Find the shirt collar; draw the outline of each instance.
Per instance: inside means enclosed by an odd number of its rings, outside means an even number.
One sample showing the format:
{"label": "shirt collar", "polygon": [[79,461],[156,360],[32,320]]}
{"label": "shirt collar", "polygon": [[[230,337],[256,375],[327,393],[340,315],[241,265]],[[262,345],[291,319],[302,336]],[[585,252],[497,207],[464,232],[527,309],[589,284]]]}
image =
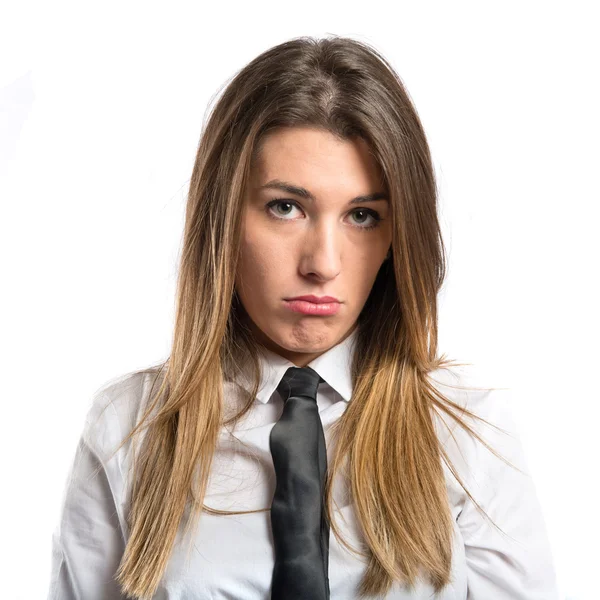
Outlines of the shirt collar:
{"label": "shirt collar", "polygon": [[[355,328],[353,332],[344,340],[314,359],[307,365],[316,371],[341,397],[346,402],[350,401],[352,394],[351,366],[358,328]],[[268,349],[261,347],[259,354],[259,360],[261,371],[261,378],[257,396],[257,400],[264,404],[268,403],[288,368],[295,367],[293,363]],[[250,383],[248,372],[244,371],[240,376],[239,383],[245,390],[250,391]]]}

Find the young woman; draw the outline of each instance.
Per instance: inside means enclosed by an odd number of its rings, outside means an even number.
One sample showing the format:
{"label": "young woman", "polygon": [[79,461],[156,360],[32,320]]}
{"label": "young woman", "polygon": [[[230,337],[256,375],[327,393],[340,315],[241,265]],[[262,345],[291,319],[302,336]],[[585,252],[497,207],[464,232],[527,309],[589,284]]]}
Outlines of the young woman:
{"label": "young woman", "polygon": [[444,250],[437,214],[437,192],[429,149],[419,118],[397,73],[374,48],[349,38],[296,38],[260,54],[233,78],[216,104],[202,134],[189,189],[172,350],[164,364],[119,377],[103,386],[93,399],[66,489],[60,525],[54,536],[50,599],[284,599],[419,598],[501,600],[556,598],[553,565],[540,509],[504,390],[477,387],[469,369],[437,355],[437,296],[445,276]]}

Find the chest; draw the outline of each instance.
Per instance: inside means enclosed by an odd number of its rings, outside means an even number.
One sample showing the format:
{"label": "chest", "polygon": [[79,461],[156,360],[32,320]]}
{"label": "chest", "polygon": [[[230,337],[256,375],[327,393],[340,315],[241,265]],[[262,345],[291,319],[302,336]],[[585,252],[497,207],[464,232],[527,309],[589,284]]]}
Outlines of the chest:
{"label": "chest", "polygon": [[[269,600],[274,560],[274,554],[269,510],[261,512],[233,515],[215,515],[204,512],[201,516],[190,547],[183,538],[183,523],[180,528],[174,549],[158,591],[153,600],[223,600],[228,599]],[[269,435],[282,409],[278,403],[269,403],[259,407],[242,420],[233,432],[222,432],[214,456],[204,503],[211,508],[228,511],[259,510],[270,506],[275,489],[276,480],[269,445]],[[358,587],[366,569],[366,563],[342,544],[331,530],[329,550],[329,581],[332,600],[353,600],[358,597]],[[339,476],[334,480],[333,491],[334,505],[338,507],[336,523],[345,541],[358,550],[364,541],[344,480]],[[435,600],[465,600],[467,596],[466,564],[462,537],[455,522],[452,574],[452,581]],[[341,415],[346,407],[345,403],[325,395],[320,397],[320,414],[326,440],[328,460],[332,459],[331,426]],[[425,581],[410,590],[397,583],[386,596],[386,600],[431,599],[434,591]]]}
{"label": "chest", "polygon": [[[189,553],[185,545],[180,543],[182,530],[160,586],[153,600],[178,600],[191,599],[222,600],[236,598],[248,600],[269,600],[274,557],[268,512],[241,515],[217,516],[203,513]],[[343,547],[332,533],[330,540],[329,567],[329,580],[332,600],[350,600],[358,597],[358,587],[366,567],[362,560]],[[467,586],[464,551],[460,534],[457,529],[453,554],[453,581],[436,600],[464,600],[467,596]],[[433,589],[424,581],[411,590],[396,584],[384,598],[388,600],[428,599],[433,597]],[[338,523],[347,542],[358,548],[361,541],[351,504],[343,508],[338,515]]]}
{"label": "chest", "polygon": [[[214,600],[236,599],[253,600],[269,600],[274,557],[269,510],[247,514],[225,515],[202,514],[189,551],[182,541],[183,529],[181,525],[176,545],[155,600],[209,599]],[[275,476],[268,444],[268,433],[273,423],[249,428],[236,435],[237,442],[225,435],[220,441],[218,450],[214,458],[204,503],[211,508],[230,511],[243,510],[257,510],[270,506],[275,487]],[[329,558],[329,580],[332,600],[350,600],[358,597],[358,587],[366,568],[366,563],[346,548],[331,531],[330,537]],[[340,529],[344,540],[359,550],[363,541],[353,506],[342,478],[338,475],[333,486],[334,500],[337,505],[336,524]],[[455,523],[452,582],[435,600],[464,600],[467,596],[466,567],[463,540]],[[396,584],[384,598],[388,600],[428,599],[433,597],[433,589],[423,581],[411,590]],[[326,439],[329,434],[325,426]]]}

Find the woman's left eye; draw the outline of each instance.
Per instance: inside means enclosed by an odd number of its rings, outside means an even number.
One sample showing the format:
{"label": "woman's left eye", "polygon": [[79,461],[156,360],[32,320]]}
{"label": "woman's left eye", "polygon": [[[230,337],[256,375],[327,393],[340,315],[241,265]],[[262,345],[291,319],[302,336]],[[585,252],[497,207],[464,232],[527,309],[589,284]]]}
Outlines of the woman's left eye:
{"label": "woman's left eye", "polygon": [[[363,213],[372,218],[371,224],[365,225],[358,224],[353,226],[359,229],[371,229],[377,227],[382,219],[381,218],[378,212],[371,209],[363,208],[357,208],[352,211],[353,214],[358,214]],[[294,220],[292,219],[286,219],[282,217],[274,215],[271,209],[272,207],[284,205],[292,206],[296,208],[300,208],[294,200],[278,199],[274,199],[266,204],[267,214],[271,217],[278,220]]]}

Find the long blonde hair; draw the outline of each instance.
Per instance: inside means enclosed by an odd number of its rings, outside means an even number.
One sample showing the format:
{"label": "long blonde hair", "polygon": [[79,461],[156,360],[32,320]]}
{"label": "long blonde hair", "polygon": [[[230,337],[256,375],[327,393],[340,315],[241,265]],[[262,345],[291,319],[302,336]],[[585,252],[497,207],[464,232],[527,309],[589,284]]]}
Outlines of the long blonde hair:
{"label": "long blonde hair", "polygon": [[[365,557],[367,567],[359,589],[361,597],[386,594],[395,579],[412,585],[423,570],[437,592],[450,582],[453,526],[442,463],[442,459],[480,511],[484,512],[463,484],[436,435],[432,412],[443,411],[499,456],[462,417],[480,418],[443,395],[430,379],[430,373],[454,363],[437,355],[437,297],[446,273],[445,253],[437,213],[437,191],[430,153],[421,122],[405,88],[390,64],[371,45],[348,38],[332,36],[321,39],[298,37],[264,51],[234,76],[216,103],[202,133],[190,182],[177,290],[175,322],[170,356],[160,368],[152,369],[160,383],[141,419],[118,447],[144,431],[142,447],[135,459],[130,511],[127,518],[130,534],[116,577],[124,593],[134,598],[149,598],[155,593],[169,560],[187,505],[192,509],[186,521],[186,536],[195,530],[202,510],[215,514],[237,514],[256,511],[215,511],[203,503],[220,428],[235,422],[251,409],[259,386],[258,342],[251,336],[247,316],[236,293],[234,283],[239,254],[244,193],[263,135],[274,128],[309,124],[345,139],[364,138],[381,168],[392,208],[392,257],[383,264],[359,318],[352,372],[353,400],[331,430],[336,446],[325,481],[326,510],[332,531],[348,549]],[[347,479],[365,543],[363,551],[354,550],[343,540],[332,516],[332,481],[340,468]],[[250,359],[255,381],[241,412],[225,421],[223,408],[223,382],[236,377],[243,359]]]}

